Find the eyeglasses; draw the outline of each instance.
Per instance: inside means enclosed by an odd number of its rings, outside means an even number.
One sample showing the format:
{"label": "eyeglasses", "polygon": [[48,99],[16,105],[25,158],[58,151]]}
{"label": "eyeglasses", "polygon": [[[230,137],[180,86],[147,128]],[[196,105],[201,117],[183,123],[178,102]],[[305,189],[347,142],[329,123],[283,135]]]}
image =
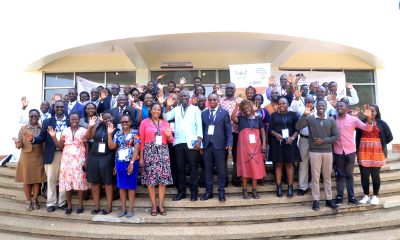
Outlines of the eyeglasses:
{"label": "eyeglasses", "polygon": [[64,106],[55,106],[55,108],[64,108]]}

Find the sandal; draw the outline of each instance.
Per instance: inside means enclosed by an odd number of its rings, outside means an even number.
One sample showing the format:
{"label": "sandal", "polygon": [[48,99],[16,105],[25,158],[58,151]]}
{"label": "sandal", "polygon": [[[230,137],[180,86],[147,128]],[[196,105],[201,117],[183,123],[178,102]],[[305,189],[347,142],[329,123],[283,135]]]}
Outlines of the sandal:
{"label": "sandal", "polygon": [[93,209],[91,212],[92,215],[94,215],[98,214],[101,210],[102,209]]}
{"label": "sandal", "polygon": [[33,208],[33,210],[37,210],[40,209],[40,205],[39,205],[38,201],[34,201],[32,204]]}
{"label": "sandal", "polygon": [[157,207],[155,211],[154,212],[151,208],[151,213],[150,211],[151,216],[157,216],[158,210],[158,209]]}
{"label": "sandal", "polygon": [[105,209],[102,209],[101,211],[102,215],[107,215],[113,211],[111,210],[109,211]]}
{"label": "sandal", "polygon": [[27,201],[26,204],[25,210],[28,211],[32,211],[34,209],[32,203],[32,201]]}
{"label": "sandal", "polygon": [[158,209],[158,213],[159,211],[160,215],[165,216],[167,215],[167,212],[165,208],[164,208],[162,212],[159,207]]}

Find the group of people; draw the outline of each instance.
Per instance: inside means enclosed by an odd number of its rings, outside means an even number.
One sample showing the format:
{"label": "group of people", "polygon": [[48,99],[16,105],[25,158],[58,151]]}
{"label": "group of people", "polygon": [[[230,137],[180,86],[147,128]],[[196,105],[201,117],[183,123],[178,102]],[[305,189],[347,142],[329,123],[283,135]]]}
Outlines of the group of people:
{"label": "group of people", "polygon": [[[326,205],[334,209],[344,201],[344,182],[346,182],[348,203],[357,204],[353,187],[353,172],[356,156],[360,167],[362,187],[365,195],[359,203],[379,204],[379,173],[387,155],[386,145],[393,139],[389,126],[381,119],[378,105],[364,105],[363,113],[364,121],[355,117],[361,110],[350,111],[349,105],[358,103],[357,93],[350,83],[346,85],[352,96],[338,96],[336,82],[328,83],[326,87],[315,82],[298,86],[302,77],[283,74],[280,78],[280,83],[276,84],[275,77],[270,77],[265,94],[259,94],[251,85],[246,89],[244,99],[235,95],[236,89],[234,83],[228,83],[223,91],[221,85],[215,84],[212,92],[205,97],[205,89],[198,76],[193,81],[193,92],[183,86],[186,82],[185,78],[180,78],[180,87],[171,81],[166,88],[160,83],[165,75],[161,75],[144,86],[125,86],[121,94],[119,84],[111,84],[108,89],[101,86],[91,89],[91,93],[81,92],[79,102],[76,89],[70,89],[65,96],[55,95],[52,103],[42,102],[39,110],[33,109],[26,113],[28,102],[22,97],[23,114],[20,120],[23,125],[14,141],[16,148],[22,149],[15,179],[24,183],[27,210],[39,209],[38,197],[41,183],[47,182],[47,211],[52,212],[58,207],[64,209],[66,214],[72,214],[72,190],[78,191],[79,204],[76,213],[83,213],[83,192],[90,188],[95,207],[91,213],[111,214],[114,188],[118,188],[122,207],[118,217],[132,217],[138,180],[148,189],[152,216],[167,214],[164,202],[166,186],[174,184],[177,189],[174,202],[186,198],[186,166],[189,166],[190,201],[198,201],[199,175],[199,164],[206,191],[199,199],[205,201],[213,197],[213,173],[216,168],[219,202],[226,202],[225,189],[229,182],[228,159],[230,151],[233,162],[231,181],[234,186],[242,186],[243,199],[260,198],[256,184],[266,176],[265,162],[270,159],[274,164],[277,197],[283,197],[282,178],[287,177],[287,195],[290,199],[294,194],[295,162],[299,165],[299,184],[298,195],[304,195],[311,185],[314,210],[319,210],[319,183],[321,171],[323,176]],[[337,198],[332,199],[331,174],[333,168],[337,183]],[[104,210],[99,204],[103,185],[107,200]],[[373,195],[369,193],[369,179],[372,175]],[[252,184],[251,192],[246,188],[250,179]],[[158,204],[155,196],[158,185]],[[311,166],[311,184],[308,175]],[[356,142],[353,135],[357,128]]]}

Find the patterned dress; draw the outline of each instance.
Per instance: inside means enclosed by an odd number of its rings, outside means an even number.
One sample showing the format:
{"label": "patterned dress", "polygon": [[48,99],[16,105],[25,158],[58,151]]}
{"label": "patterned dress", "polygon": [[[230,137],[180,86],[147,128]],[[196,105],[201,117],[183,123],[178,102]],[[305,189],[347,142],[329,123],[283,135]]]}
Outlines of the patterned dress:
{"label": "patterned dress", "polygon": [[358,150],[357,159],[360,166],[367,167],[383,167],[385,162],[385,157],[382,148],[380,136],[380,131],[377,125],[372,126],[372,131],[368,132],[366,131],[362,131],[361,139]]}
{"label": "patterned dress", "polygon": [[86,156],[85,139],[86,129],[80,126],[74,134],[69,126],[68,128],[64,129],[62,133],[61,138],[64,142],[64,146],[62,154],[61,161],[59,179],[59,187],[60,191],[81,190],[87,190],[88,186],[86,178],[86,174],[81,167],[84,165]]}
{"label": "patterned dress", "polygon": [[134,153],[134,145],[140,144],[140,140],[139,135],[137,130],[132,130],[128,133],[124,135],[122,131],[119,131],[114,135],[113,142],[119,145],[115,155],[115,165],[117,177],[117,187],[122,189],[133,190],[137,190],[137,179],[139,167],[139,161],[134,161],[133,171],[132,174],[128,175],[127,169],[133,157]]}
{"label": "patterned dress", "polygon": [[[170,165],[170,160],[168,148],[168,143],[165,131],[169,126],[167,121],[160,120],[159,126],[155,123],[149,118],[144,120],[143,120],[140,126],[141,147],[141,151],[144,151],[144,168],[142,174],[142,179],[141,181],[143,185],[155,186],[156,185],[169,185],[173,183]],[[161,136],[162,140],[162,144],[160,145],[156,143],[156,136]]]}

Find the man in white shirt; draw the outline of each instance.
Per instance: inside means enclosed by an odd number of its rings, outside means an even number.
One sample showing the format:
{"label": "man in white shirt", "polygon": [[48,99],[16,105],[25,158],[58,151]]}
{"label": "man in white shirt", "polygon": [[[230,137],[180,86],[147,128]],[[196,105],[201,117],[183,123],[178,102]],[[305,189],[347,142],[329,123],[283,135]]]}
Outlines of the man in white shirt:
{"label": "man in white shirt", "polygon": [[348,88],[350,92],[350,96],[346,96],[346,93],[343,94],[345,95],[338,95],[337,93],[337,89],[338,87],[336,82],[335,81],[331,81],[328,85],[329,93],[327,97],[327,100],[335,107],[337,102],[344,97],[347,97],[349,101],[349,105],[353,105],[358,104],[359,100],[357,92],[353,87],[351,83],[346,83],[346,88]]}
{"label": "man in white shirt", "polygon": [[172,200],[177,201],[186,198],[186,187],[185,174],[186,162],[188,163],[190,171],[190,179],[191,201],[197,201],[198,197],[198,182],[199,178],[197,168],[198,152],[200,149],[203,136],[202,125],[201,112],[198,107],[189,104],[189,92],[185,89],[180,92],[179,97],[180,105],[179,105],[171,110],[173,103],[172,97],[167,99],[167,106],[163,115],[165,120],[169,121],[175,119],[174,130],[174,144],[175,157],[177,162],[178,172],[178,180],[177,185],[178,189],[178,193]]}

